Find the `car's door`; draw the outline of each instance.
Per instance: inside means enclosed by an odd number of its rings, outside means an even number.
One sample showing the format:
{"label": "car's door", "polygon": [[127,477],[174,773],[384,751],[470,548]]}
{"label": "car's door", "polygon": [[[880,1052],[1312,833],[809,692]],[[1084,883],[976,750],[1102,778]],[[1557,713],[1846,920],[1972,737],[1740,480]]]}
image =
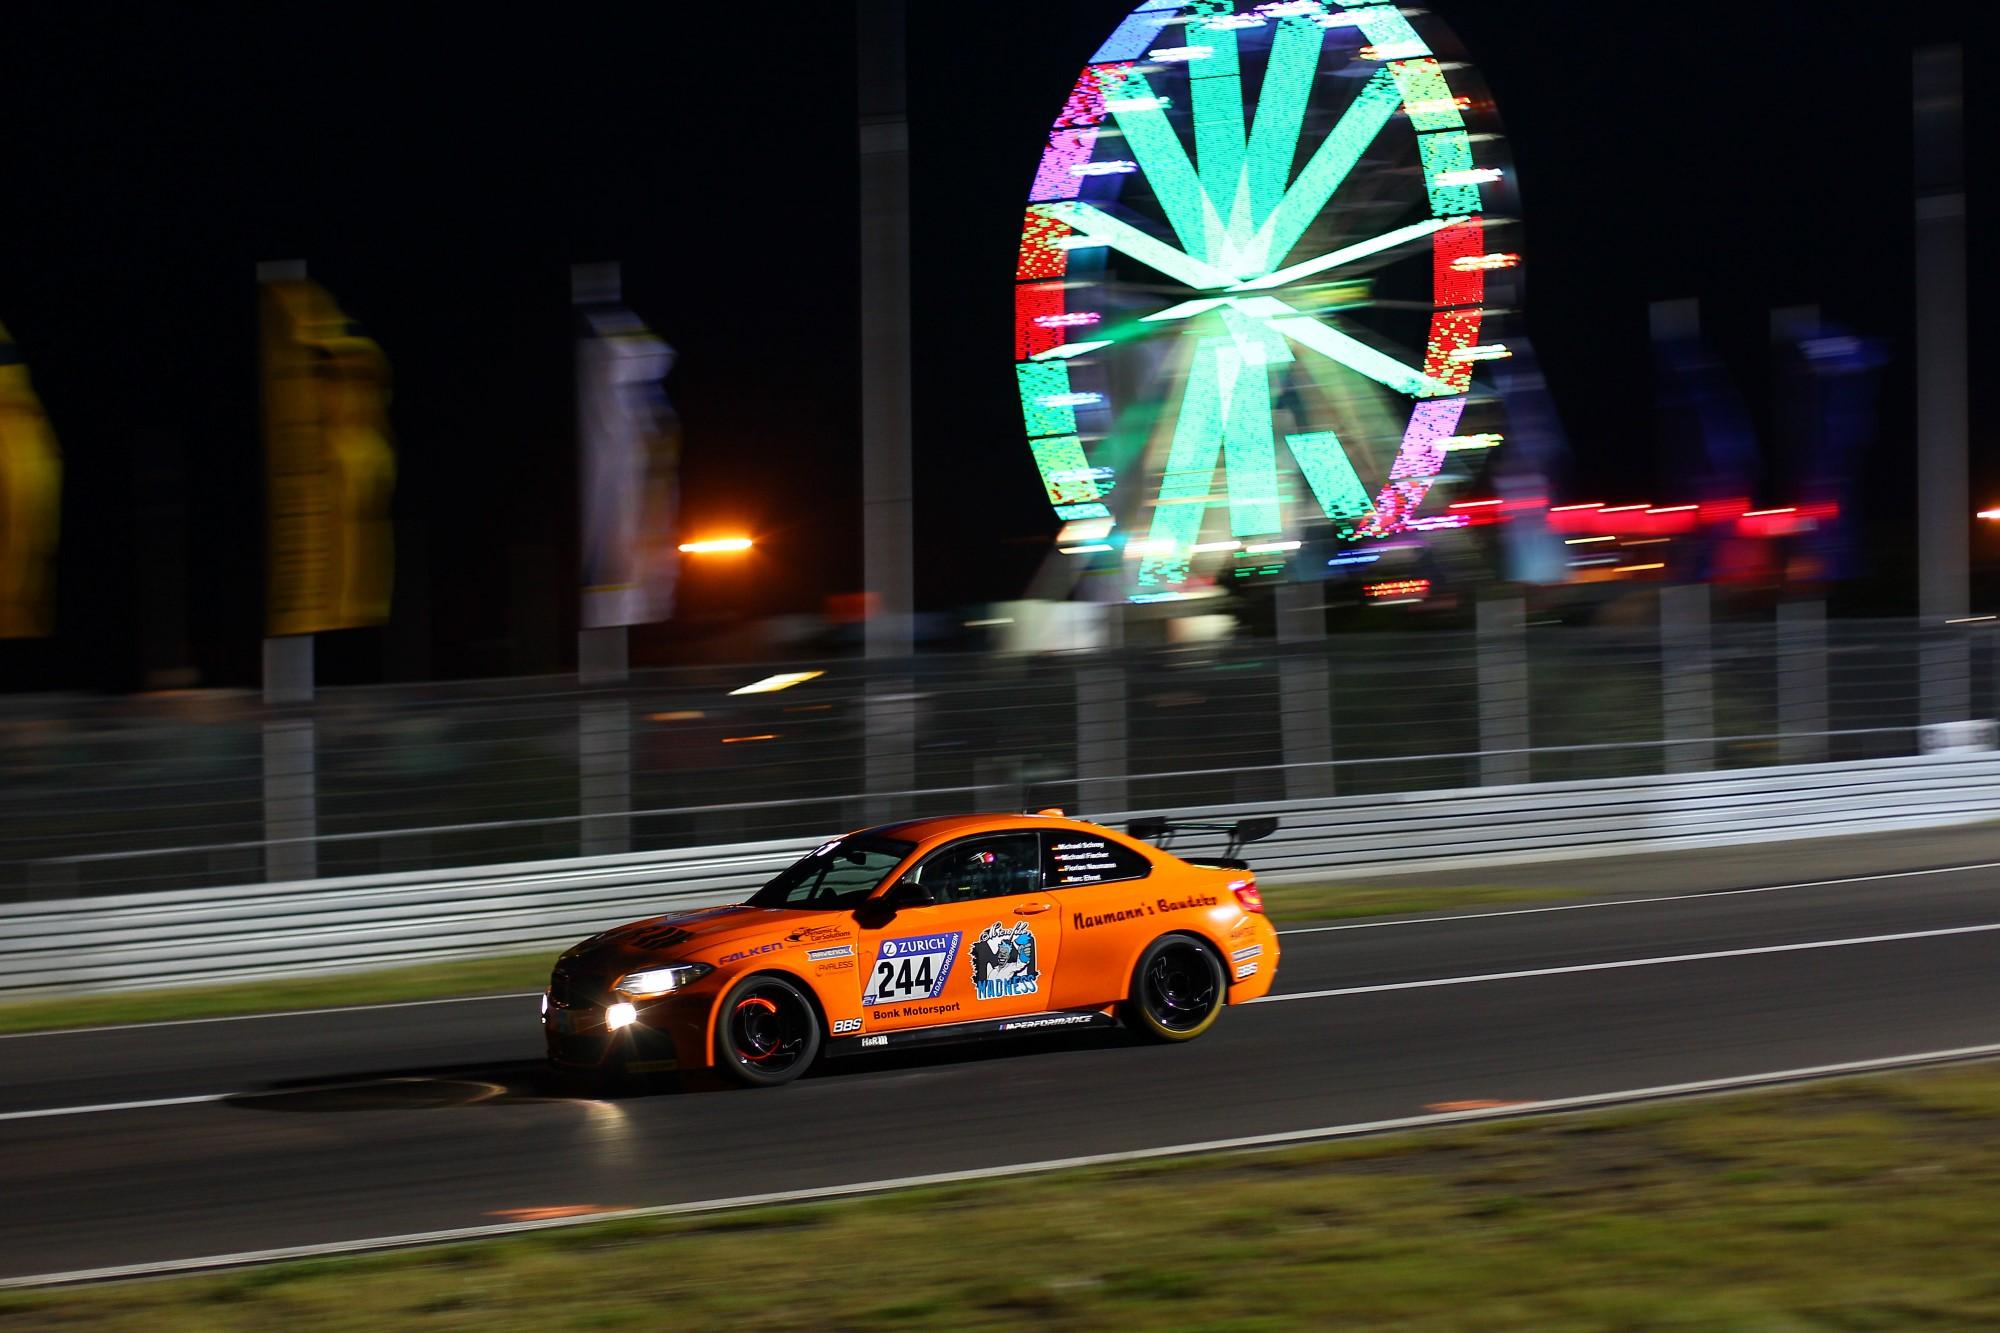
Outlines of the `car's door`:
{"label": "car's door", "polygon": [[948,1024],[1034,1013],[1050,1008],[1049,997],[1061,942],[1061,926],[1053,899],[1043,890],[1040,839],[1034,831],[1012,831],[965,837],[934,850],[905,876],[930,897],[928,903],[900,907],[888,921],[863,925],[861,939],[864,1032]]}

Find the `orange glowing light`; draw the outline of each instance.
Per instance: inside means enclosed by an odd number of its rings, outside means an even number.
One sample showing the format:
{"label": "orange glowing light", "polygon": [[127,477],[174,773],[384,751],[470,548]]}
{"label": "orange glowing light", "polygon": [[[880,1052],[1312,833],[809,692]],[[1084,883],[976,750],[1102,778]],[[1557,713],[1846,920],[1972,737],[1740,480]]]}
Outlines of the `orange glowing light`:
{"label": "orange glowing light", "polygon": [[695,555],[737,554],[751,550],[755,544],[750,537],[735,536],[702,540],[680,544],[678,548],[681,553]]}
{"label": "orange glowing light", "polygon": [[1389,581],[1366,585],[1363,589],[1364,595],[1375,600],[1394,598],[1420,598],[1428,594],[1432,586],[1430,580],[1421,578]]}

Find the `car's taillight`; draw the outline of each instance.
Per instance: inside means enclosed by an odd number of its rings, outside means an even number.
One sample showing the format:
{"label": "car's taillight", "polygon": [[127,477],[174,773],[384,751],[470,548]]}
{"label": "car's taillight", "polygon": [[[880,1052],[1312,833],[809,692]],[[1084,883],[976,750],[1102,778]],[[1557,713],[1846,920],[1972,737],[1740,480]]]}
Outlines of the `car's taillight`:
{"label": "car's taillight", "polygon": [[1261,895],[1254,880],[1245,880],[1231,881],[1229,887],[1244,911],[1262,913],[1264,909]]}

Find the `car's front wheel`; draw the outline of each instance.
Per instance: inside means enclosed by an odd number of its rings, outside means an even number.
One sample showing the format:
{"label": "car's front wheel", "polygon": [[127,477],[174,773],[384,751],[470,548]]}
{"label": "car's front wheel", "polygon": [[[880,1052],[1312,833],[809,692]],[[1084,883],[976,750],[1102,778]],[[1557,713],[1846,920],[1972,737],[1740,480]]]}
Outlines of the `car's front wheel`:
{"label": "car's front wheel", "polygon": [[724,997],[717,1022],[717,1064],[722,1070],[749,1086],[772,1087],[788,1083],[804,1072],[818,1056],[822,1043],[821,1025],[812,1002],[795,984],[775,975],[753,975],[738,982]]}
{"label": "car's front wheel", "polygon": [[1220,959],[1212,945],[1191,935],[1169,935],[1153,942],[1142,955],[1133,973],[1131,994],[1123,1009],[1127,1025],[1142,1035],[1163,1042],[1185,1042],[1203,1034],[1216,1022],[1226,1001],[1228,984]]}

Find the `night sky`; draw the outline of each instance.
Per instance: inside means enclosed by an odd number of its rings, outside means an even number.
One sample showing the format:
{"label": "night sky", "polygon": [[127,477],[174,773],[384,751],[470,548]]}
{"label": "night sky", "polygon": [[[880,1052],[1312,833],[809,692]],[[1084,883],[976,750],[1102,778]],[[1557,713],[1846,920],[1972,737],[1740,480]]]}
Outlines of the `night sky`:
{"label": "night sky", "polygon": [[[844,5],[673,5],[602,12],[392,8],[37,6],[12,13],[0,65],[7,143],[0,223],[0,316],[23,349],[66,456],[59,639],[0,646],[0,688],[128,689],[147,683],[254,684],[262,622],[262,482],[255,351],[255,262],[299,258],[383,347],[396,373],[398,581],[395,624],[327,637],[319,661],[328,684],[564,670],[573,663],[575,541],[569,265],[620,259],[629,303],[681,352],[668,388],[686,430],[683,512],[690,530],[750,529],[762,543],[751,563],[689,575],[681,625],[650,634],[657,655],[738,615],[809,611],[859,583],[856,211],[852,12]],[[1852,593],[1860,609],[1896,609],[1911,580],[1909,48],[1919,39],[1966,39],[1970,22],[1956,5],[1904,12],[1854,0],[1713,7],[1435,0],[1496,94],[1524,198],[1529,327],[1573,447],[1567,498],[1670,502],[1680,489],[1650,423],[1647,302],[1695,295],[1731,375],[1769,438],[1769,311],[1806,303],[1894,347],[1881,439],[1869,464],[1876,575]],[[913,0],[911,76],[919,604],[942,610],[1019,592],[1054,529],[1020,434],[1011,370],[1012,267],[1023,201],[1051,119],[1125,0],[974,6]],[[1978,238],[1990,201],[1972,183],[1974,297],[1992,282]],[[1976,502],[2000,502],[2000,470],[1975,443]],[[1987,139],[1991,113],[1974,100],[1968,140]],[[1790,499],[1775,461],[1758,501]],[[1973,50],[1966,79],[1977,90],[1992,62]]]}

